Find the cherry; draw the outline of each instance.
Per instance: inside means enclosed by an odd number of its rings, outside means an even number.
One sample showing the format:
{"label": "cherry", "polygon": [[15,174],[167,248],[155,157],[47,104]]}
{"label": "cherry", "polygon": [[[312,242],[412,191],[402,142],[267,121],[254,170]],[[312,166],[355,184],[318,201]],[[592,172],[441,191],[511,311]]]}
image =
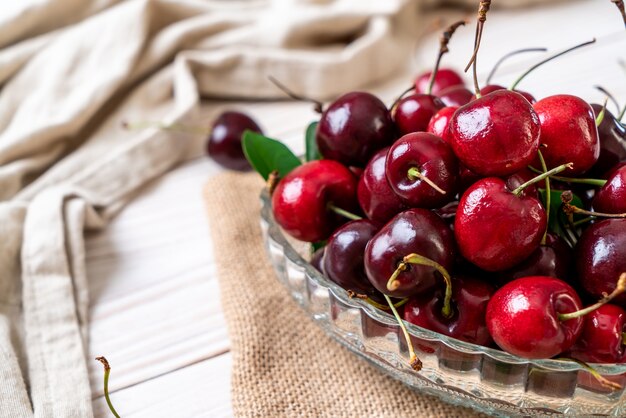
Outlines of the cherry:
{"label": "cherry", "polygon": [[431,118],[427,127],[427,131],[440,137],[445,141],[447,141],[446,137],[447,135],[449,123],[451,118],[454,113],[458,108],[457,106],[448,106],[443,108],[442,108]]}
{"label": "cherry", "polygon": [[581,333],[583,320],[579,316],[570,318],[562,314],[570,314],[581,310],[581,301],[573,288],[561,280],[549,277],[533,276],[514,280],[496,291],[487,306],[486,321],[491,335],[498,346],[509,353],[522,357],[534,359],[551,358],[569,349]]}
{"label": "cherry", "polygon": [[509,269],[527,258],[539,245],[547,225],[546,212],[538,199],[532,196],[523,196],[521,193],[525,187],[542,180],[549,176],[565,169],[568,165],[563,165],[541,175],[511,191],[502,179],[491,177],[479,180],[466,191],[461,198],[454,225],[454,232],[460,252],[466,259],[484,270],[494,272]]}
{"label": "cherry", "polygon": [[430,121],[434,114],[438,112],[441,108],[445,107],[444,103],[438,98],[432,95],[426,94],[414,94],[401,99],[398,103],[395,109],[394,120],[401,135],[403,135],[414,132],[425,132]]}
{"label": "cherry", "polygon": [[610,304],[606,304],[585,316],[581,335],[569,351],[568,356],[587,362],[602,363],[626,363],[626,347],[624,337],[626,330],[626,311],[622,308],[616,305]]}
{"label": "cherry", "polygon": [[415,88],[418,93],[427,93],[437,95],[442,91],[451,87],[460,86],[464,86],[464,80],[455,70],[447,68],[442,68],[437,71],[431,91],[429,92],[429,85],[431,81],[432,71],[428,71],[423,73],[416,78],[415,84]]}
{"label": "cherry", "polygon": [[459,197],[471,186],[479,180],[485,177],[484,176],[477,174],[473,172],[461,163],[459,163]]}
{"label": "cherry", "polygon": [[537,115],[528,101],[518,93],[504,90],[499,90],[475,100],[460,108],[454,113],[449,126],[449,141],[455,153],[462,163],[475,173],[486,176],[504,176],[515,173],[532,162],[539,148],[540,123]]}
{"label": "cherry", "polygon": [[[504,178],[506,185],[509,190],[513,190],[517,188],[523,184],[530,181],[536,176],[533,172],[526,168],[523,169]],[[537,188],[535,184],[531,184],[521,190],[520,195],[526,197],[526,196],[533,197],[539,199],[539,193]]]}
{"label": "cherry", "polygon": [[595,211],[612,214],[626,213],[626,165],[623,165],[612,171],[609,175],[605,184],[596,192],[592,202],[592,205]]}
{"label": "cherry", "polygon": [[[604,117],[598,127],[598,131],[600,144],[600,154],[598,160],[589,173],[593,176],[602,176],[614,168],[617,164],[626,160],[626,126],[622,125],[611,112],[605,109]],[[597,118],[602,110],[603,106],[596,104],[592,104],[591,106]]]}
{"label": "cherry", "polygon": [[243,152],[241,142],[241,138],[244,132],[248,130],[262,134],[262,130],[255,121],[248,116],[240,112],[232,111],[226,111],[219,115],[213,123],[212,129],[208,138],[206,149],[209,156],[219,164],[229,169],[241,171],[249,170],[251,167]]}
{"label": "cherry", "polygon": [[394,192],[388,182],[385,171],[386,160],[389,146],[377,152],[372,158],[366,167],[359,181],[357,192],[359,203],[363,211],[368,218],[378,223],[383,224],[402,211],[408,209]]}
{"label": "cherry", "polygon": [[485,322],[485,315],[487,304],[494,291],[493,287],[482,281],[467,277],[457,277],[452,280],[452,314],[447,318],[442,312],[444,301],[444,293],[443,289],[438,289],[432,294],[427,293],[416,295],[405,305],[404,314],[404,319],[409,322],[422,327],[463,341],[486,346],[490,345],[492,341]]}
{"label": "cherry", "polygon": [[324,255],[325,251],[325,247],[318,248],[312,255],[310,260],[310,264],[317,270],[323,273],[322,262]]}
{"label": "cherry", "polygon": [[538,115],[541,122],[541,132],[540,141],[547,146],[542,152],[548,167],[552,167],[568,162],[573,162],[574,166],[566,174],[582,174],[591,168],[599,158],[600,146],[593,110],[590,105],[578,97],[569,95],[555,95],[543,99],[534,104],[534,108]]}
{"label": "cherry", "polygon": [[[407,265],[403,263],[404,257],[415,253],[431,260],[438,265],[447,270],[451,267],[455,257],[455,246],[452,232],[443,220],[431,211],[424,209],[410,209],[399,214],[383,227],[368,243],[365,250],[365,265],[366,273],[370,281],[380,292],[393,297],[407,297],[434,288],[439,279],[437,269],[434,265]],[[397,274],[390,289],[388,283],[400,265],[405,265],[405,269]]]}
{"label": "cherry", "polygon": [[[582,288],[593,297],[599,298],[613,291],[616,287],[615,280],[621,273],[626,272],[626,233],[626,218],[619,219],[605,219],[591,225],[584,230],[575,248],[576,264],[579,282]],[[620,303],[626,302],[626,296],[622,295],[616,300]]]}
{"label": "cherry", "polygon": [[288,233],[297,239],[309,242],[316,242],[324,240],[340,225],[346,222],[345,218],[333,212],[333,208],[339,208],[347,211],[351,211],[357,208],[356,197],[357,182],[350,170],[337,162],[330,160],[319,160],[309,162],[297,167],[284,177],[278,184],[272,195],[272,205],[275,218],[279,225]]}
{"label": "cherry", "polygon": [[435,208],[453,200],[456,193],[456,187],[458,168],[457,160],[448,144],[440,138],[432,134],[424,132],[406,134],[393,144],[388,153],[386,163],[386,174],[390,186],[403,202],[412,207]]}
{"label": "cherry", "polygon": [[470,102],[475,95],[468,89],[463,86],[454,86],[445,89],[439,92],[438,96],[443,103],[447,106],[455,106],[459,107],[464,105]]}
{"label": "cherry", "polygon": [[370,157],[380,149],[391,144],[396,136],[394,124],[388,110],[383,102],[372,94],[361,92],[352,92],[342,96],[331,104],[322,114],[316,133],[316,139],[319,150],[324,157],[338,161],[348,166],[363,166],[369,161]]}
{"label": "cherry", "polygon": [[338,229],[331,235],[326,246],[323,261],[323,270],[329,279],[346,289],[356,293],[372,296],[378,293],[366,277],[364,263],[364,253],[367,242],[375,235],[379,227],[371,221],[362,219],[349,222]]}
{"label": "cherry", "polygon": [[[500,85],[486,85],[480,89],[481,96],[485,96],[496,91],[505,90],[507,89]],[[533,105],[537,100],[530,93],[523,91],[517,90],[513,90],[520,94],[527,100]],[[474,94],[470,100],[474,100],[477,98]]]}

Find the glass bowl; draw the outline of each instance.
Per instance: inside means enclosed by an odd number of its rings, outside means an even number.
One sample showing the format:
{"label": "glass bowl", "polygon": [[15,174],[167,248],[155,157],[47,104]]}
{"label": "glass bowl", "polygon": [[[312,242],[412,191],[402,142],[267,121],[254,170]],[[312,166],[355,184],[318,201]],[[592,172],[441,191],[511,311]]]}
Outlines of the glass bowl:
{"label": "glass bowl", "polygon": [[[463,342],[406,322],[417,355],[423,363],[422,371],[416,372],[408,364],[408,350],[400,329],[393,316],[357,298],[350,298],[345,290],[328,280],[301,255],[307,253],[308,246],[285,236],[273,217],[269,198],[266,189],[262,194],[261,224],[265,248],[279,280],[298,303],[326,333],[354,353],[417,391],[438,397],[448,403],[473,408],[481,412],[502,417],[548,417],[561,415],[587,417],[598,416],[626,417],[626,397],[624,389],[616,390],[603,387],[586,371],[575,362],[550,360],[528,360],[494,349]],[[626,387],[626,364],[614,365],[594,365],[598,372],[608,379]]]}

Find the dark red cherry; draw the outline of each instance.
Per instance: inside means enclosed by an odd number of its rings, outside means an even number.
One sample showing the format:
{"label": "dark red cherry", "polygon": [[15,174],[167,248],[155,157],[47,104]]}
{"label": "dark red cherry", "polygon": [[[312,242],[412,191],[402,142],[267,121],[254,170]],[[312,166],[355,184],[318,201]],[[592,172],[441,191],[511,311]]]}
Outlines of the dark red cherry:
{"label": "dark red cherry", "polygon": [[322,263],[323,258],[325,250],[325,247],[318,248],[312,255],[310,260],[310,264],[317,270],[320,272],[323,272]]}
{"label": "dark red cherry", "polygon": [[535,159],[539,145],[540,125],[538,117],[529,102],[518,93],[504,90],[491,93],[461,107],[454,113],[449,126],[449,141],[455,153],[462,163],[472,171],[483,176],[504,176],[515,173],[525,167]]}
{"label": "dark red cherry", "polygon": [[513,280],[495,292],[487,306],[486,321],[491,335],[498,346],[509,353],[525,358],[538,359],[551,358],[569,349],[574,343],[581,333],[583,319],[579,317],[565,320],[560,320],[560,315],[581,310],[581,301],[573,288],[561,280],[549,277],[533,276]]}
{"label": "dark red cherry", "polygon": [[357,183],[355,177],[347,168],[335,161],[329,160],[318,160],[309,162],[295,168],[279,182],[272,195],[272,207],[275,218],[278,223],[287,233],[300,240],[310,242],[316,242],[324,240],[339,226],[348,220],[336,214],[329,208],[330,204],[348,211],[353,211],[358,208],[356,196]]}
{"label": "dark red cherry", "polygon": [[457,106],[448,106],[439,110],[431,119],[427,127],[427,132],[429,132],[440,137],[445,141],[447,141],[446,137],[449,123],[451,118],[454,113],[458,108]]}
{"label": "dark red cherry", "polygon": [[366,273],[371,283],[381,292],[394,297],[406,297],[432,289],[441,281],[441,277],[435,268],[421,265],[411,265],[397,276],[399,285],[393,292],[387,288],[387,284],[399,265],[406,256],[414,253],[430,259],[447,269],[451,267],[455,258],[455,246],[452,232],[443,220],[431,211],[424,209],[410,209],[399,214],[383,227],[368,243],[365,252],[365,265]]}
{"label": "dark red cherry", "polygon": [[[626,126],[620,123],[611,112],[606,109],[603,120],[598,127],[598,131],[600,144],[600,154],[598,160],[589,172],[591,177],[601,177],[614,168],[618,163],[626,161]],[[591,105],[596,117],[600,114],[603,106],[596,104]]]}
{"label": "dark red cherry", "polygon": [[[460,75],[454,70],[447,68],[441,68],[437,71],[431,93],[436,95],[443,90],[455,86],[464,86],[464,81]],[[415,88],[418,93],[427,93],[432,71],[428,71],[418,76],[415,82]]]}
{"label": "dark red cherry", "polygon": [[485,177],[475,173],[470,170],[461,163],[459,163],[459,197],[471,186],[479,180]]}
{"label": "dark red cherry", "polygon": [[[541,130],[540,143],[547,145],[542,151],[546,164],[550,168],[569,162],[573,162],[573,168],[567,170],[564,175],[575,175],[583,173],[590,169],[598,159],[600,151],[600,145],[593,111],[590,105],[578,97],[569,95],[555,95],[543,99],[534,104],[534,108],[538,115],[541,122]],[[539,163],[535,162],[535,167],[540,167]]]}
{"label": "dark red cherry", "polygon": [[393,191],[388,183],[385,171],[386,160],[389,146],[377,152],[372,158],[366,167],[359,181],[357,192],[359,203],[363,211],[368,218],[380,224],[384,224],[397,214],[408,208]]}
{"label": "dark red cherry", "polygon": [[242,148],[241,141],[243,133],[248,130],[262,134],[262,130],[255,121],[248,116],[240,112],[228,111],[219,115],[213,124],[206,146],[206,150],[209,156],[215,161],[222,166],[232,170],[245,171],[250,169],[251,167],[244,155]]}
{"label": "dark red cherry", "polygon": [[[506,90],[506,88],[500,85],[486,85],[480,89],[481,96],[484,96],[493,92],[501,90]],[[529,93],[524,91],[517,90],[513,90],[520,94],[525,98],[532,104],[536,103],[536,99]],[[471,100],[475,100],[477,96],[473,95]]]}
{"label": "dark red cherry", "polygon": [[449,145],[443,140],[437,136],[426,132],[417,132],[405,135],[394,143],[387,154],[386,169],[387,180],[393,190],[405,204],[413,207],[436,208],[453,200],[456,194],[457,184],[458,162]]}
{"label": "dark red cherry", "polygon": [[444,289],[440,287],[432,293],[425,293],[414,296],[405,306],[404,313],[404,320],[427,329],[464,341],[485,346],[489,345],[493,342],[487,328],[485,319],[487,304],[494,291],[493,287],[483,281],[466,277],[457,277],[452,280],[452,316],[448,318],[442,314],[442,308],[444,301]]}
{"label": "dark red cherry", "polygon": [[454,227],[457,244],[461,253],[466,259],[484,270],[495,272],[511,268],[531,255],[539,245],[546,227],[546,213],[540,201],[533,197],[514,194],[502,179],[492,177],[479,180],[466,191],[460,200]]}
{"label": "dark red cherry", "polygon": [[[576,265],[579,283],[583,289],[595,298],[602,298],[604,293],[610,294],[616,287],[616,279],[621,273],[626,272],[626,218],[619,219],[605,219],[591,225],[584,230],[575,248]],[[622,304],[626,301],[626,295],[621,294],[615,301]]]}
{"label": "dark red cherry", "polygon": [[[509,190],[513,190],[532,179],[537,175],[527,168],[523,168],[523,169],[506,177],[505,179],[506,185]],[[539,199],[539,193],[536,184],[532,184],[520,191],[520,196],[526,196],[533,197]],[[542,182],[541,181],[540,186],[542,186],[546,183]]]}
{"label": "dark red cherry", "polygon": [[617,214],[626,213],[626,165],[619,167],[610,173],[604,186],[597,190],[593,199],[592,205],[595,211],[603,213]]}
{"label": "dark red cherry", "polygon": [[349,222],[338,229],[332,234],[326,246],[323,261],[323,270],[328,278],[343,288],[359,294],[365,294],[369,296],[378,294],[367,278],[364,266],[364,253],[366,245],[380,228],[371,221],[362,219]]}
{"label": "dark red cherry", "polygon": [[572,251],[562,238],[552,233],[547,233],[545,244],[541,244],[528,258],[510,269],[501,273],[499,279],[503,282],[508,282],[515,279],[532,276],[544,276],[558,278],[565,281],[570,281],[571,267],[573,262]]}
{"label": "dark red cherry", "polygon": [[584,317],[583,328],[581,335],[569,351],[568,356],[585,362],[600,363],[626,363],[626,347],[623,336],[626,331],[626,311],[617,305],[607,304],[600,307],[596,310],[588,314]]}
{"label": "dark red cherry", "polygon": [[441,100],[433,95],[423,94],[414,94],[401,99],[395,109],[394,120],[400,134],[403,135],[414,132],[425,132],[431,119],[439,110],[445,106]]}
{"label": "dark red cherry", "polygon": [[447,106],[454,106],[459,107],[464,105],[470,102],[474,98],[474,93],[469,90],[463,86],[460,85],[447,88],[438,93],[437,95],[443,103]]}
{"label": "dark red cherry", "polygon": [[362,92],[352,92],[342,96],[331,104],[323,113],[317,128],[316,139],[319,150],[324,157],[338,161],[347,166],[363,167],[378,150],[391,144],[396,137],[395,127],[388,110],[384,103],[374,95]]}

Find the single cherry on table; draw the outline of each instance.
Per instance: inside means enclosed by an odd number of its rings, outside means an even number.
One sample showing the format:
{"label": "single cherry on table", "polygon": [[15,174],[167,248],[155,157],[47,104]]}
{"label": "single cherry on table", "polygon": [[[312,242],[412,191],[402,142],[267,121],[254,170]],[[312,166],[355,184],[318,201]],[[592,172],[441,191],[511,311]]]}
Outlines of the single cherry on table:
{"label": "single cherry on table", "polygon": [[206,147],[207,154],[215,161],[222,166],[232,170],[243,171],[252,169],[244,154],[242,148],[242,136],[245,131],[248,130],[262,134],[262,131],[258,124],[250,117],[244,113],[233,111],[226,111],[219,115],[213,123],[207,142]]}

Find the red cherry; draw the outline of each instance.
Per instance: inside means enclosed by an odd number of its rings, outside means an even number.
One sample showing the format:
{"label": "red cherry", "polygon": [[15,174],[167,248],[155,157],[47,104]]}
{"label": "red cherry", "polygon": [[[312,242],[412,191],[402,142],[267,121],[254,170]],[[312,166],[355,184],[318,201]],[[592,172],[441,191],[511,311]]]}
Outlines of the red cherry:
{"label": "red cherry", "polygon": [[425,132],[431,119],[435,113],[445,106],[441,100],[433,95],[421,94],[414,94],[401,99],[398,103],[395,109],[394,120],[401,135],[403,135],[414,132]]}
{"label": "red cherry", "polygon": [[330,210],[329,204],[351,212],[357,208],[356,197],[357,182],[350,170],[337,162],[330,160],[320,160],[306,163],[294,169],[279,182],[272,195],[272,205],[275,218],[278,223],[287,233],[300,240],[310,242],[316,242],[326,239],[337,227],[345,222],[346,218],[339,216]]}
{"label": "red cherry", "polygon": [[212,129],[207,142],[206,149],[209,156],[222,166],[232,170],[245,171],[251,168],[243,152],[241,142],[241,138],[244,132],[248,130],[262,134],[262,130],[255,121],[248,116],[240,112],[228,111],[219,115],[213,124]]}
{"label": "red cherry", "polygon": [[325,158],[336,160],[348,166],[364,167],[373,154],[382,148],[391,144],[395,138],[395,128],[387,107],[380,99],[368,93],[358,92],[352,92],[342,96],[330,105],[323,113],[317,128],[316,139],[319,150]]}
{"label": "red cherry", "polygon": [[617,168],[610,173],[604,186],[599,189],[595,194],[592,204],[595,211],[605,213],[615,214],[626,213],[626,165]]}
{"label": "red cherry", "polygon": [[512,267],[527,258],[539,245],[546,227],[546,213],[539,200],[533,197],[517,195],[510,191],[503,180],[491,177],[480,180],[470,187],[462,196],[455,220],[454,231],[461,254],[469,261],[487,271],[501,271]]}
{"label": "red cherry", "polygon": [[493,287],[484,282],[471,278],[458,277],[452,280],[452,315],[448,318],[442,314],[442,308],[444,301],[444,290],[440,288],[432,294],[425,293],[415,296],[405,305],[404,314],[404,320],[427,329],[471,343],[487,346],[491,344],[492,340],[486,325],[485,318],[487,304],[494,291]]}
{"label": "red cherry", "polygon": [[475,173],[487,176],[504,176],[515,173],[530,164],[536,156],[539,145],[540,124],[539,119],[529,102],[518,93],[504,90],[491,93],[461,107],[454,113],[449,126],[449,141],[455,153],[462,163]]}
{"label": "red cherry", "polygon": [[[506,90],[506,88],[500,85],[486,85],[480,89],[481,96],[484,96],[493,92],[501,90]],[[517,90],[513,90],[520,94],[525,98],[532,104],[536,103],[536,99],[529,93],[524,91]],[[473,95],[471,100],[475,100],[477,96]]]}
{"label": "red cherry", "polygon": [[611,304],[605,304],[584,317],[582,334],[570,350],[568,356],[585,362],[602,363],[626,363],[626,346],[624,342],[623,336],[626,331],[626,311],[621,307]]}
{"label": "red cherry", "polygon": [[385,171],[386,160],[389,147],[381,150],[374,155],[366,167],[359,181],[357,192],[359,203],[363,211],[368,218],[380,224],[384,224],[397,214],[408,208],[393,191],[388,182]]}
{"label": "red cherry", "polygon": [[[442,68],[437,71],[432,89],[431,94],[436,95],[443,90],[455,86],[464,86],[464,81],[460,75],[454,70],[446,68]],[[415,83],[415,88],[418,93],[427,93],[432,71],[428,71],[418,76]]]}
{"label": "red cherry", "polygon": [[[603,176],[614,168],[618,163],[626,161],[626,125],[621,124],[609,110],[605,108],[605,114],[598,128],[599,139],[600,143],[600,154],[598,160],[594,166],[590,171],[590,175],[599,177]],[[591,104],[596,118],[603,109],[603,105]]]}
{"label": "red cherry", "polygon": [[[534,108],[538,115],[541,122],[541,131],[540,142],[548,146],[542,152],[548,168],[568,162],[573,162],[573,168],[566,171],[566,175],[574,175],[584,173],[592,167],[598,159],[600,151],[600,145],[593,111],[590,105],[578,97],[569,95],[555,95],[543,99],[534,104]],[[535,167],[540,167],[539,163],[535,163]]]}
{"label": "red cherry", "polygon": [[560,315],[581,310],[581,301],[573,288],[559,279],[539,276],[533,276],[514,280],[497,290],[487,305],[486,322],[491,335],[498,346],[509,353],[526,358],[536,359],[551,358],[569,349],[581,334],[583,319],[579,317],[565,320],[560,320]]}
{"label": "red cherry", "polygon": [[438,96],[443,103],[447,106],[455,106],[459,107],[464,105],[470,102],[474,97],[474,93],[469,90],[463,86],[460,85],[447,88],[438,93]]}
{"label": "red cherry", "polygon": [[441,138],[445,141],[447,141],[446,137],[448,130],[449,123],[451,118],[454,113],[458,108],[457,106],[448,106],[439,110],[430,120],[427,128],[427,132],[433,133]]}

